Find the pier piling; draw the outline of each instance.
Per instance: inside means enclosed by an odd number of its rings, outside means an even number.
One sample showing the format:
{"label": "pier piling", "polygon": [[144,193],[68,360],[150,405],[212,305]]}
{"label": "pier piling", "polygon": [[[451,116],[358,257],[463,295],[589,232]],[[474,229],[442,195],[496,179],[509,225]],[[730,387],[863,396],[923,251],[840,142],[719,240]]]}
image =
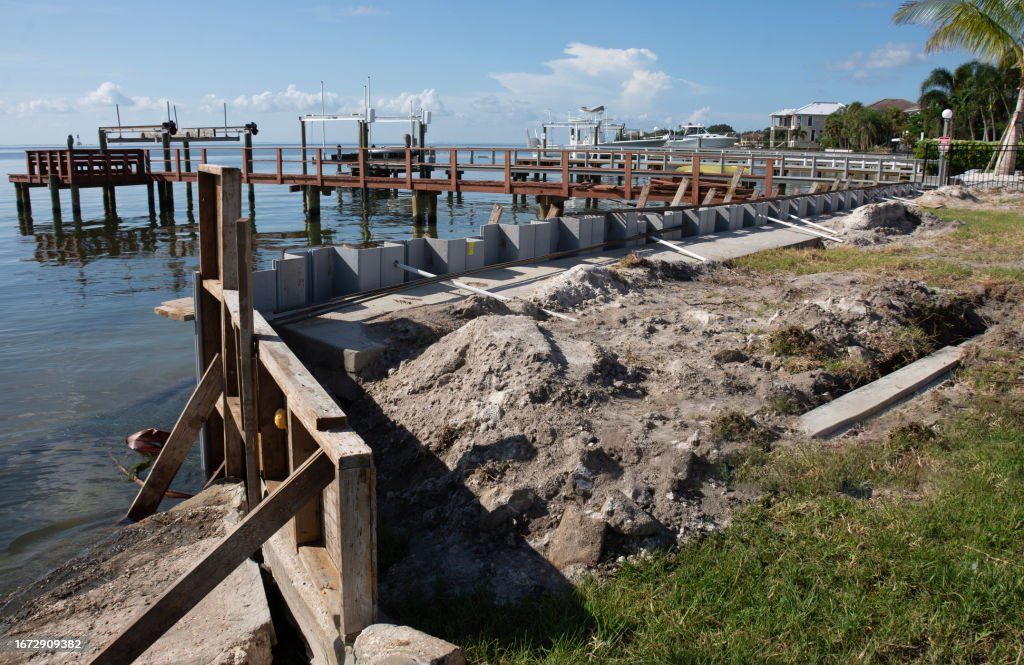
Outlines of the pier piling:
{"label": "pier piling", "polygon": [[149,216],[151,220],[156,218],[156,206],[153,181],[152,183],[151,181],[146,183]]}
{"label": "pier piling", "polygon": [[[192,217],[194,209],[192,183],[191,181],[186,181],[186,214]],[[184,169],[187,174],[192,172],[191,163],[190,144],[188,140],[183,140]]]}
{"label": "pier piling", "polygon": [[61,220],[61,205],[59,192],[60,190],[60,179],[58,175],[54,174],[49,176],[48,186],[50,194],[52,211],[54,220]]}

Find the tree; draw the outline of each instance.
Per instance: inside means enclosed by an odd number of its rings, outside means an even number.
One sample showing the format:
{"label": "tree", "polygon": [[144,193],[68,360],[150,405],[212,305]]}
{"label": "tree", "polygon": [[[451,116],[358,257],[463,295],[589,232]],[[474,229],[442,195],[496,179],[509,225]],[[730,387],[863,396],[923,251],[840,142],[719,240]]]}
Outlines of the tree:
{"label": "tree", "polygon": [[951,48],[963,48],[973,52],[988,63],[1004,63],[1011,60],[1017,70],[1017,97],[1016,104],[1000,143],[1000,155],[994,169],[999,174],[1011,174],[1014,170],[1024,115],[1024,0],[905,0],[892,19],[897,24],[911,23],[929,25],[934,28],[926,43],[926,49],[930,52]]}
{"label": "tree", "polygon": [[723,123],[715,124],[707,127],[707,131],[711,133],[728,134],[736,132],[733,127],[727,124]]}

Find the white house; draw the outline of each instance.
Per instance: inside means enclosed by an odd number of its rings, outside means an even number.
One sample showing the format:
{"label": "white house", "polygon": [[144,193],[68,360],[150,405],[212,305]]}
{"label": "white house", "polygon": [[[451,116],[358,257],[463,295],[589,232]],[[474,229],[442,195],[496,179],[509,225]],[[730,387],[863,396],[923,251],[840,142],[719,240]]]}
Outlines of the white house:
{"label": "white house", "polygon": [[[816,148],[824,133],[826,120],[829,115],[846,108],[845,104],[834,102],[813,102],[799,108],[793,109],[784,109],[771,114],[770,133],[770,146],[777,147],[784,145],[791,148]],[[777,132],[781,135],[777,144],[776,139]]]}

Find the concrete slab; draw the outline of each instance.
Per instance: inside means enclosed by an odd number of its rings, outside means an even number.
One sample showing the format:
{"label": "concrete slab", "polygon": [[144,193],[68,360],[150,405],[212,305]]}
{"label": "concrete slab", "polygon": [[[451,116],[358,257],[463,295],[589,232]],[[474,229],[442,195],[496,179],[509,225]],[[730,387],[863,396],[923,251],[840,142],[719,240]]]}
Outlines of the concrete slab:
{"label": "concrete slab", "polygon": [[924,386],[959,365],[961,356],[961,347],[946,347],[932,354],[809,412],[800,417],[800,427],[811,437],[824,437],[874,414]]}

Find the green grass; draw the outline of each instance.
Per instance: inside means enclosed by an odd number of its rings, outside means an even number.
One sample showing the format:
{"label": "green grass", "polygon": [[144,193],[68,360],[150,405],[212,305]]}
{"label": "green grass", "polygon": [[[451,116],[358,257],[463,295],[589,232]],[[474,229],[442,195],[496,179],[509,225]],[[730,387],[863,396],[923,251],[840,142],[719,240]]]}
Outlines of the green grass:
{"label": "green grass", "polygon": [[999,265],[1008,262],[1019,261],[1024,252],[1024,223],[1021,212],[1004,212],[941,209],[933,211],[943,220],[964,220],[965,225],[936,240],[933,247],[927,249],[886,245],[870,248],[842,246],[825,249],[785,249],[771,250],[735,259],[733,265],[751,270],[766,272],[790,272],[801,275],[838,271],[858,271],[919,280],[936,287],[960,289],[974,285],[1024,284],[1024,269]]}
{"label": "green grass", "polygon": [[[816,443],[757,455],[758,462],[739,469],[740,479],[762,483],[769,491],[764,500],[741,513],[729,527],[680,549],[626,565],[604,580],[589,579],[574,593],[505,610],[478,598],[445,599],[415,609],[406,605],[400,618],[462,645],[474,663],[940,663],[1017,662],[1024,652],[1024,414],[1020,391],[1002,392],[940,431],[913,425],[895,430],[888,439],[873,446],[826,446]],[[997,386],[1003,375],[967,370],[963,376],[988,389]]]}

